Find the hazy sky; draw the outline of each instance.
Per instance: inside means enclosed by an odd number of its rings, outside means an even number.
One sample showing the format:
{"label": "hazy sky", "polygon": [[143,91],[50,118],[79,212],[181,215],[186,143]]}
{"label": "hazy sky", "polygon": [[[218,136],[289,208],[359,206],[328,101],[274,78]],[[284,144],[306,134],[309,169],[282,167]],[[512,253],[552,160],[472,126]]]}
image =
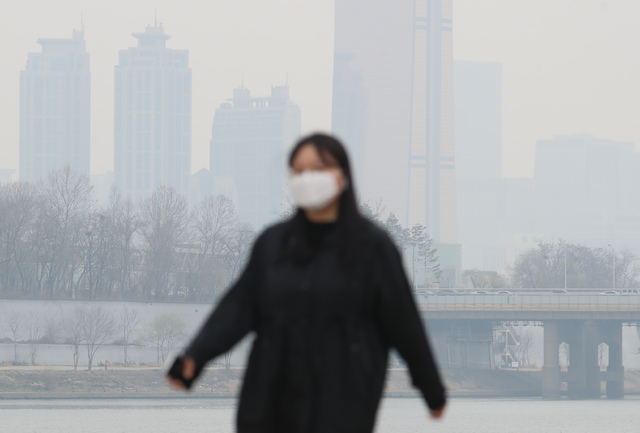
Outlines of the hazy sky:
{"label": "hazy sky", "polygon": [[[131,32],[141,32],[154,21],[154,12],[172,37],[167,44],[168,48],[189,49],[193,78],[192,131],[192,172],[208,166],[209,142],[214,111],[242,81],[257,96],[268,95],[271,84],[283,84],[288,76],[292,100],[301,106],[303,132],[330,129],[333,46],[333,0],[258,0],[168,1],[24,0],[13,4],[0,18],[1,39],[0,88],[0,168],[18,168],[18,83],[20,71],[24,69],[28,52],[39,52],[38,38],[69,38],[74,28],[79,29],[81,12],[86,26],[85,38],[91,58],[92,91],[91,174],[102,173],[113,168],[113,67],[117,64],[118,50],[137,45]],[[503,63],[503,173],[508,176],[529,176],[532,172],[535,141],[558,134],[585,132],[601,137],[640,143],[640,28],[637,24],[640,8],[638,0],[454,0],[454,59],[460,60],[496,61]]]}

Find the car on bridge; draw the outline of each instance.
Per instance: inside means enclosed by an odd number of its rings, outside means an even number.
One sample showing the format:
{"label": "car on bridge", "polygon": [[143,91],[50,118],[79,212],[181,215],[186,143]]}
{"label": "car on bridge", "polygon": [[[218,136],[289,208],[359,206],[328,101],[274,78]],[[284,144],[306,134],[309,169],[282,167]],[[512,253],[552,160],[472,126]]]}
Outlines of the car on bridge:
{"label": "car on bridge", "polygon": [[620,293],[619,291],[611,290],[607,290],[602,292],[601,291],[600,295],[619,295]]}
{"label": "car on bridge", "polygon": [[433,292],[430,291],[426,289],[421,288],[419,289],[414,290],[414,294],[416,295],[423,296],[429,295],[433,295]]}

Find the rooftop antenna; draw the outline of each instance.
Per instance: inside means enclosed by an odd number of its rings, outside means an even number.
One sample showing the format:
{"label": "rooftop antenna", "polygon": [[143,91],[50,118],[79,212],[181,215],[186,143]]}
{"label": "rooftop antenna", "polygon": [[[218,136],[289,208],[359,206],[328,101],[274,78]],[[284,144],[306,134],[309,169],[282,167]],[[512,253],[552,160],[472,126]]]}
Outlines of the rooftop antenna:
{"label": "rooftop antenna", "polygon": [[85,28],[83,20],[83,13],[81,10],[81,31],[84,32],[85,30]]}

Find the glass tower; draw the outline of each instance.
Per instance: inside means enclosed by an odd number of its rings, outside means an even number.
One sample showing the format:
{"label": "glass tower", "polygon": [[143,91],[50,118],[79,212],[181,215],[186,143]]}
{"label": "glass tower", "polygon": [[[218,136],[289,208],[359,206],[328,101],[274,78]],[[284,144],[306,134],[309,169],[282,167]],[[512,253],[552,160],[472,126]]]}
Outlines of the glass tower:
{"label": "glass tower", "polygon": [[443,243],[457,243],[453,114],[452,0],[399,0],[395,1],[337,0],[335,7],[335,45],[332,126],[333,132],[345,140],[355,162],[358,183],[365,198],[382,198],[388,210],[396,213],[407,225],[424,224],[435,241]]}

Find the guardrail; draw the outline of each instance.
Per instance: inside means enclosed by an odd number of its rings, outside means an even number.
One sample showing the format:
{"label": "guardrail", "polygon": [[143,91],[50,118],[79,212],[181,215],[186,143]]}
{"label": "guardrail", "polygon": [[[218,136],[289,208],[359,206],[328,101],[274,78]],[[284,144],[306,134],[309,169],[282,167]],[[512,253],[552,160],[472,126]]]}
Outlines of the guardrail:
{"label": "guardrail", "polygon": [[549,294],[531,295],[512,294],[508,295],[420,295],[416,296],[416,301],[420,310],[425,311],[627,311],[640,311],[640,295],[605,295],[601,294],[587,295],[553,295]]}

